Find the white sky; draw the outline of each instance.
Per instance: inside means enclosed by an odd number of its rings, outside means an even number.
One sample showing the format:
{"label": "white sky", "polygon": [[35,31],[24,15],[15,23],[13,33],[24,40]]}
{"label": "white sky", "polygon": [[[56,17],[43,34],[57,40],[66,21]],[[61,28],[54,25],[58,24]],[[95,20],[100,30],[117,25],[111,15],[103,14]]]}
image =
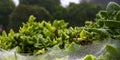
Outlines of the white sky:
{"label": "white sky", "polygon": [[[79,3],[79,0],[60,0],[62,4],[61,5],[65,7],[66,6],[68,6],[70,2]],[[19,0],[13,0],[16,6],[19,4]]]}
{"label": "white sky", "polygon": [[70,2],[79,3],[80,0],[61,0],[62,6],[68,6]]}
{"label": "white sky", "polygon": [[13,1],[17,7],[19,4],[19,0],[13,0]]}

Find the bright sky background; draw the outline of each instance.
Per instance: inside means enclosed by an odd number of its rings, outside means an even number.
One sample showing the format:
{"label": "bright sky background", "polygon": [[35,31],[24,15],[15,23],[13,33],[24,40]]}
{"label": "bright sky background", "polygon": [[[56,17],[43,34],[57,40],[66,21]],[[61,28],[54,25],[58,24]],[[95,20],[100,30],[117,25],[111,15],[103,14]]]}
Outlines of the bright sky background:
{"label": "bright sky background", "polygon": [[19,4],[19,0],[13,0],[13,1],[17,7]]}
{"label": "bright sky background", "polygon": [[[65,7],[66,6],[68,6],[70,2],[79,3],[79,0],[61,0],[62,5],[61,3],[61,5]],[[19,1],[17,0],[13,0],[16,6],[19,4]]]}
{"label": "bright sky background", "polygon": [[62,6],[68,6],[70,2],[79,3],[81,1],[79,0],[61,0]]}

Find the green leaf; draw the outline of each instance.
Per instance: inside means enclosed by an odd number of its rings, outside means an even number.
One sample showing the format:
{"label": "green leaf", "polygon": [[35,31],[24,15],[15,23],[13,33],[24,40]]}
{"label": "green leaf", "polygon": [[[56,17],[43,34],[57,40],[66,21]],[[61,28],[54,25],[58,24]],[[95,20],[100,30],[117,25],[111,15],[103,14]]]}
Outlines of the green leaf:
{"label": "green leaf", "polygon": [[7,37],[7,34],[4,30],[2,33],[2,37]]}
{"label": "green leaf", "polygon": [[36,18],[37,17],[35,17],[32,15],[31,15],[28,20],[28,23],[34,22]]}
{"label": "green leaf", "polygon": [[75,43],[73,41],[71,44],[67,45],[67,48],[66,46],[65,51],[69,52],[74,50],[75,47]]}
{"label": "green leaf", "polygon": [[120,21],[109,20],[105,21],[106,20],[102,20],[98,22],[105,24],[105,26],[109,27],[110,28],[120,28]]}
{"label": "green leaf", "polygon": [[64,20],[59,20],[61,21],[54,20],[53,25],[54,26],[58,29],[65,29],[68,25],[68,23],[65,23]]}
{"label": "green leaf", "polygon": [[116,3],[114,2],[110,2],[107,6],[106,10],[108,13],[109,14],[114,14],[120,10],[120,6]]}
{"label": "green leaf", "polygon": [[110,55],[112,55],[108,52],[106,52],[104,56],[104,60],[110,60]]}
{"label": "green leaf", "polygon": [[38,50],[35,54],[37,55],[45,53],[45,49],[44,48],[40,50]]}
{"label": "green leaf", "polygon": [[106,46],[106,50],[113,55],[116,55],[118,52],[116,48],[110,44],[107,44]]}
{"label": "green leaf", "polygon": [[46,28],[52,32],[54,32],[56,30],[55,27],[52,26],[50,22],[46,23],[48,22],[45,23]]}
{"label": "green leaf", "polygon": [[14,33],[13,29],[11,29],[8,35],[9,36],[14,36],[15,32]]}
{"label": "green leaf", "polygon": [[[101,38],[105,38],[109,36],[109,33],[105,30],[107,29],[97,28],[90,28],[89,30],[98,34],[99,36],[100,34],[100,36],[99,40]],[[92,35],[92,37],[93,37],[93,36]]]}
{"label": "green leaf", "polygon": [[120,21],[120,11],[118,11],[116,15],[116,20],[119,21]]}
{"label": "green leaf", "polygon": [[92,25],[92,21],[85,21],[85,25],[87,26],[91,26]]}
{"label": "green leaf", "polygon": [[107,11],[102,10],[100,11],[99,12],[96,16],[97,19],[108,19],[109,15],[108,17]]}
{"label": "green leaf", "polygon": [[83,39],[87,37],[87,35],[85,29],[81,29],[83,30],[80,32],[80,38]]}
{"label": "green leaf", "polygon": [[91,55],[87,55],[82,59],[85,60],[97,60],[95,56]]}

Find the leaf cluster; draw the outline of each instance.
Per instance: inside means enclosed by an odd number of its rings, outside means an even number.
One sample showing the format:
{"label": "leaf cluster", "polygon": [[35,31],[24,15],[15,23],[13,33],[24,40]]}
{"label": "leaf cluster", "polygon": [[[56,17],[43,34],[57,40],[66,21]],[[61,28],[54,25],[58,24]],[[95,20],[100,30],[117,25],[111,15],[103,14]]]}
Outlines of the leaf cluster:
{"label": "leaf cluster", "polygon": [[[21,53],[39,54],[42,54],[48,51],[50,47],[51,48],[52,48],[56,46],[60,49],[64,49],[66,51],[71,51],[75,50],[73,48],[77,45],[75,44],[81,45],[85,45],[91,43],[96,40],[103,40],[109,38],[118,37],[120,34],[118,33],[120,30],[118,29],[119,27],[115,25],[116,24],[110,26],[105,23],[106,22],[110,24],[113,23],[119,22],[119,21],[115,19],[117,18],[116,15],[114,17],[112,16],[108,18],[105,16],[99,13],[98,13],[97,17],[99,17],[96,22],[93,22],[89,21],[85,22],[85,26],[81,27],[68,27],[68,23],[67,23],[63,20],[56,20],[52,22],[54,23],[44,21],[40,22],[35,22],[35,18],[36,19],[32,14],[26,23],[23,23],[23,24],[22,28],[21,26],[18,33],[14,33],[14,32],[12,29],[9,34],[6,34],[6,33],[4,30],[1,37],[0,35],[0,47],[6,50],[12,49],[13,48],[17,46],[18,48],[18,52]],[[117,9],[112,7],[116,6],[114,7],[119,6],[112,2],[108,5],[106,12],[107,16],[110,12],[110,14],[115,13],[117,14],[119,10],[115,10]],[[109,52],[113,53],[115,52],[110,52],[112,51],[108,49],[113,48],[111,49],[115,50],[113,46],[107,45],[106,47]],[[88,55],[88,56],[84,58],[87,59],[87,57],[91,59],[94,59],[94,56]],[[101,22],[102,24],[104,26],[101,26]],[[109,19],[113,19],[114,20],[109,20]],[[112,11],[110,10],[108,9],[112,9]],[[116,31],[115,33],[113,32]],[[114,12],[115,11],[117,12]]]}

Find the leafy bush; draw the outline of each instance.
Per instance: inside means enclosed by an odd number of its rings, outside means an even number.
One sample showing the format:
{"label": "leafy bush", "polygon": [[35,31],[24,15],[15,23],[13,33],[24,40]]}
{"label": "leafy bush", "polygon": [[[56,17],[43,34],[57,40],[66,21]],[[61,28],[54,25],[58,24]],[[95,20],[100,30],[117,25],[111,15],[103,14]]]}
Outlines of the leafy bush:
{"label": "leafy bush", "polygon": [[20,4],[31,5],[36,5],[41,7],[45,7],[50,13],[54,13],[55,9],[55,7],[60,6],[60,0],[43,0],[45,1],[41,0],[39,0],[33,1],[35,0],[30,0],[24,1],[26,0],[20,0]]}
{"label": "leafy bush", "polygon": [[101,10],[97,15],[97,19],[96,17],[97,23],[98,25],[99,23],[99,27],[103,27],[109,30],[108,31],[112,36],[113,34],[113,38],[115,36],[119,36],[120,32],[120,17],[119,19],[120,15],[120,12],[119,14],[120,10],[120,6],[116,3],[114,2],[110,2],[107,7],[106,10]]}
{"label": "leafy bush", "polygon": [[[100,5],[96,5],[85,2],[81,2],[83,3],[77,4],[72,3],[66,8],[67,12],[68,13],[64,12],[62,13],[67,13],[65,15],[67,16],[64,17],[65,21],[66,21],[70,23],[70,26],[84,26],[85,24],[83,23],[87,20],[94,21],[95,15],[100,11],[98,10],[102,9]],[[64,11],[65,11],[65,10],[64,9]],[[64,16],[64,15],[63,14],[63,16]]]}
{"label": "leafy bush", "polygon": [[[19,52],[21,53],[25,53],[38,54],[38,52],[42,50],[43,52],[43,50],[47,51],[47,49],[56,45],[58,45],[60,49],[65,49],[66,44],[70,45],[70,44],[74,42],[74,43],[79,44],[83,44],[83,45],[87,44],[93,40],[100,39],[100,38],[99,31],[100,32],[102,31],[97,29],[94,31],[95,29],[91,29],[92,33],[88,31],[89,29],[77,27],[73,28],[72,27],[68,28],[68,23],[65,23],[64,20],[57,21],[56,19],[53,23],[43,21],[41,22],[35,22],[35,18],[36,19],[34,16],[30,16],[30,17],[27,23],[23,23],[23,25],[24,26],[20,27],[19,33],[12,33],[15,34],[10,36],[14,39],[10,39],[9,34],[7,37],[7,35],[4,31],[3,34],[3,36],[2,34],[0,41],[1,41],[0,45],[1,43],[1,48],[6,49],[6,50],[10,49],[16,46],[19,48]],[[3,45],[4,43],[9,44],[7,42],[11,42],[10,45],[11,43],[11,45],[5,46],[7,45]],[[15,46],[13,45],[12,45],[12,41],[13,42],[15,41],[16,42]],[[99,34],[94,36],[94,32]],[[8,47],[9,48],[4,48],[4,47]],[[11,34],[11,33],[12,32],[8,33]],[[97,33],[96,31],[97,31],[98,31]],[[5,38],[4,36],[5,34]],[[98,36],[99,35],[99,37],[96,36]],[[93,38],[91,37],[95,37]],[[10,41],[8,40],[12,40]],[[5,42],[3,43],[1,42]],[[5,39],[6,38],[8,39]],[[41,55],[41,52],[40,53]]]}
{"label": "leafy bush", "polygon": [[[90,44],[94,41],[98,40],[100,41],[109,39],[113,39],[113,38],[117,40],[118,39],[119,41],[120,37],[120,29],[116,29],[119,27],[115,24],[120,22],[116,19],[119,14],[118,13],[119,10],[116,10],[116,8],[114,8],[114,6],[118,8],[118,5],[115,4],[117,3],[111,2],[108,6],[106,10],[102,12],[100,11],[97,15],[96,22],[93,22],[89,21],[85,22],[86,25],[82,27],[68,27],[68,23],[64,22],[64,20],[56,20],[52,23],[44,21],[40,22],[35,22],[35,18],[36,19],[32,14],[30,17],[28,21],[29,22],[23,23],[23,24],[22,28],[21,26],[18,33],[14,33],[14,32],[12,29],[9,34],[6,34],[6,33],[4,30],[1,37],[0,35],[0,44],[2,49],[9,50],[15,47],[18,47],[18,52],[21,53],[25,53],[37,55],[46,53],[49,49],[50,48],[58,47],[57,48],[58,50],[62,49],[63,50],[66,52],[68,52],[73,51],[75,46],[77,45],[77,47],[81,45],[85,45]],[[119,60],[119,56],[120,56],[118,49],[120,48],[113,45],[109,44],[108,43],[105,47],[105,51],[106,50],[103,54],[103,56],[99,56],[101,57],[98,59],[104,60],[108,60],[112,59]],[[84,60],[96,60],[96,57],[93,55],[88,55],[84,57]],[[106,16],[110,14],[109,13],[114,15],[110,17],[108,17]],[[114,25],[110,24],[112,23],[115,23]],[[108,23],[109,25],[105,24]],[[116,14],[112,14],[114,13],[116,13]]]}

